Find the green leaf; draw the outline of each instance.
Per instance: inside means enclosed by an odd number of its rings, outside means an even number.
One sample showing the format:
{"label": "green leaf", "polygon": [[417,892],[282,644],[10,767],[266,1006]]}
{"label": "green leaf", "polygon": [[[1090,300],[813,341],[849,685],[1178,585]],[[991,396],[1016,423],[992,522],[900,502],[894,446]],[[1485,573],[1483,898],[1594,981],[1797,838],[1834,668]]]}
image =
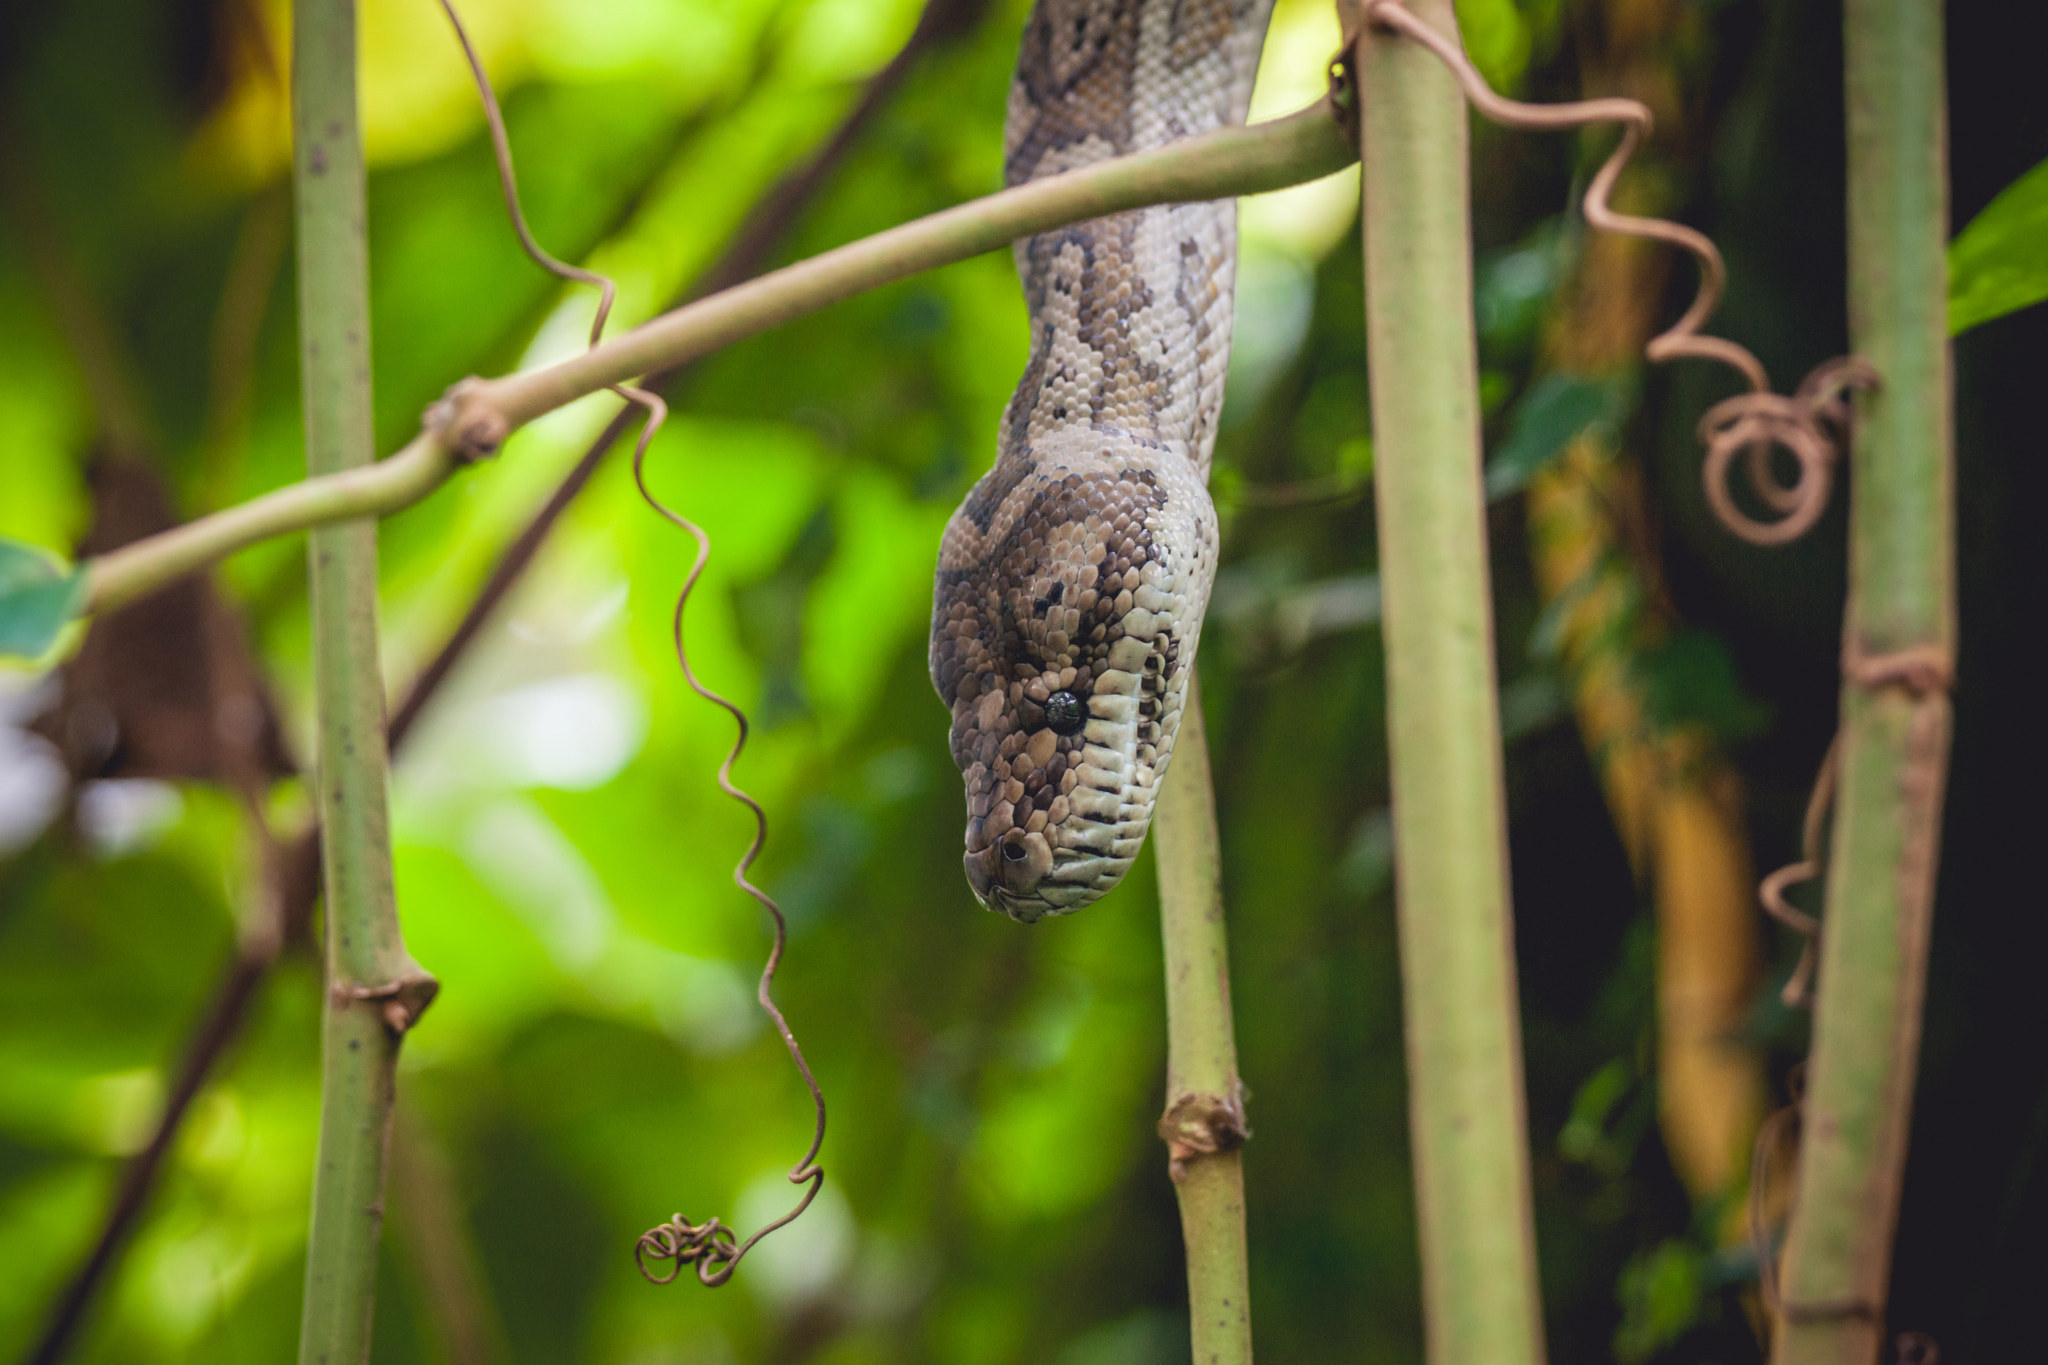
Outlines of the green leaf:
{"label": "green leaf", "polygon": [[1535,383],[1516,407],[1512,431],[1485,469],[1485,484],[1488,500],[1496,500],[1520,491],[1544,468],[1556,459],[1573,439],[1594,423],[1616,421],[1626,410],[1630,398],[1626,386],[1614,381],[1597,381],[1565,374],[1550,374]]}
{"label": "green leaf", "polygon": [[33,546],[0,536],[0,657],[38,658],[50,648],[65,625],[80,613],[85,603],[86,578],[82,567],[68,567]]}
{"label": "green leaf", "polygon": [[1621,1273],[1618,1296],[1623,1308],[1623,1320],[1616,1330],[1613,1343],[1616,1359],[1629,1364],[1646,1361],[1674,1343],[1710,1315],[1705,1292],[1705,1257],[1700,1250],[1680,1240],[1669,1238],[1647,1253],[1635,1256]]}
{"label": "green leaf", "polygon": [[2041,162],[2005,189],[1962,230],[1949,247],[1949,330],[1952,337],[1984,322],[2048,299],[2048,161]]}
{"label": "green leaf", "polygon": [[1769,722],[1770,712],[1752,697],[1742,685],[1731,654],[1720,638],[1699,629],[1681,629],[1659,644],[1640,653],[1635,666],[1644,688],[1648,720],[1665,731],[1697,722],[1725,741],[1735,742],[1758,734]]}
{"label": "green leaf", "polygon": [[1610,1060],[1580,1085],[1572,1100],[1568,1118],[1558,1137],[1558,1151],[1566,1158],[1615,1175],[1626,1169],[1629,1154],[1609,1134],[1615,1112],[1637,1083],[1634,1070],[1626,1057]]}

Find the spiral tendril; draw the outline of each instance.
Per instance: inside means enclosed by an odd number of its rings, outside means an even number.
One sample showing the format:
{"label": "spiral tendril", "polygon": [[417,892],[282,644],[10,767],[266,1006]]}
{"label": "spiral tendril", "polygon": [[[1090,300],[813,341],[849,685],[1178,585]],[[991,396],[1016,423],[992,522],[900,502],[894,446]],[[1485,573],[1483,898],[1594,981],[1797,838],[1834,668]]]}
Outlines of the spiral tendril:
{"label": "spiral tendril", "polygon": [[[1564,130],[1599,123],[1620,123],[1623,136],[1589,183],[1581,204],[1588,227],[1677,246],[1698,262],[1701,279],[1693,301],[1679,319],[1645,345],[1645,357],[1657,364],[1687,358],[1716,361],[1737,371],[1749,390],[1719,403],[1705,415],[1699,431],[1709,450],[1701,474],[1710,506],[1725,528],[1748,543],[1767,546],[1786,543],[1807,531],[1822,515],[1851,420],[1846,391],[1877,386],[1877,375],[1867,362],[1853,356],[1824,362],[1790,399],[1772,392],[1767,373],[1752,352],[1734,341],[1701,333],[1725,291],[1726,267],[1717,246],[1702,232],[1668,220],[1620,213],[1610,200],[1623,169],[1650,134],[1654,118],[1647,104],[1623,96],[1536,105],[1510,99],[1493,91],[1453,37],[1441,33],[1394,0],[1369,0],[1363,10],[1364,19],[1422,44],[1450,69],[1473,108],[1500,125],[1532,131]],[[1762,522],[1742,510],[1728,488],[1730,472],[1737,454],[1746,454],[1744,473],[1752,491],[1779,519]],[[1771,452],[1781,447],[1796,461],[1799,476],[1789,485],[1777,481]]]}
{"label": "spiral tendril", "polygon": [[[824,1140],[827,1114],[824,1096],[786,1019],[772,997],[772,984],[787,944],[787,921],[775,900],[749,880],[748,873],[765,845],[768,827],[764,808],[731,780],[731,771],[746,745],[750,725],[741,707],[705,685],[696,675],[688,658],[683,632],[685,607],[710,558],[711,540],[702,528],[654,496],[645,477],[645,455],[669,412],[664,401],[650,390],[619,383],[609,391],[648,413],[633,454],[633,475],[640,494],[653,510],[692,536],[697,546],[695,560],[678,595],[670,626],[674,651],[685,679],[697,695],[732,714],[738,735],[717,773],[721,791],[748,808],[755,820],[755,836],[733,870],[733,882],[765,908],[773,923],[773,943],[757,987],[757,1002],[773,1022],[812,1097],[815,1109],[815,1129],[809,1148],[788,1174],[789,1182],[808,1187],[789,1211],[743,1240],[717,1217],[695,1225],[680,1214],[640,1235],[633,1254],[639,1270],[652,1284],[672,1283],[692,1264],[701,1283],[714,1287],[728,1283],[744,1255],[764,1237],[796,1220],[809,1206],[822,1186],[824,1171],[816,1161]],[[503,198],[517,238],[529,257],[558,278],[599,288],[600,299],[588,337],[591,348],[599,343],[616,297],[615,282],[600,273],[564,263],[545,251],[532,236],[520,204],[511,149],[497,97],[452,0],[440,0],[470,67],[490,131]],[[649,1267],[672,1262],[666,1276]]]}

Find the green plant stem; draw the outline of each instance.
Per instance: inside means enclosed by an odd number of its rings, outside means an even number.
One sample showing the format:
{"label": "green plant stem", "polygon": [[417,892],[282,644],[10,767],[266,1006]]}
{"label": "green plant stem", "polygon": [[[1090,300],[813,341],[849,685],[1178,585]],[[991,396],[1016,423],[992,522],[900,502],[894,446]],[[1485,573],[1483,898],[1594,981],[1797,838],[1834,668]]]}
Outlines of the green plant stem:
{"label": "green plant stem", "polygon": [[446,428],[424,431],[393,456],[372,466],[310,479],[89,561],[86,610],[100,611],[130,602],[188,573],[265,539],[334,521],[396,512],[423,499],[465,462],[439,432],[488,425],[494,445],[518,426],[614,383],[685,363],[871,289],[1005,246],[1015,240],[1092,217],[1160,203],[1231,197],[1283,188],[1335,172],[1356,159],[1326,104],[1284,118],[1219,132],[1019,186],[913,221],[685,305],[568,360],[521,374],[467,384],[451,405]]}
{"label": "green plant stem", "polygon": [[241,549],[281,535],[353,519],[373,518],[413,505],[442,484],[458,466],[458,460],[437,441],[416,440],[389,459],[296,483],[89,560],[89,609],[96,612],[118,608]]}
{"label": "green plant stem", "polygon": [[1193,1359],[1203,1365],[1249,1365],[1252,1354],[1241,1146],[1247,1135],[1233,1034],[1218,834],[1211,772],[1198,690],[1192,679],[1171,767],[1158,801],[1154,834],[1159,871],[1169,1042],[1166,1112],[1160,1134],[1168,1142],[1187,1255]]}
{"label": "green plant stem", "polygon": [[[309,562],[318,735],[317,804],[322,832],[326,957],[321,1116],[299,1352],[300,1365],[355,1365],[368,1360],[395,1068],[403,1034],[431,998],[434,983],[407,956],[396,919],[386,805],[387,772],[376,624],[377,524],[366,517],[320,527],[310,537]],[[364,172],[356,115],[354,0],[294,0],[293,118],[303,412],[309,474],[334,476],[369,465],[373,458]]]}
{"label": "green plant stem", "polygon": [[1850,0],[1845,4],[1850,332],[1853,348],[1875,366],[1882,388],[1862,397],[1854,450],[1839,770],[1799,1171],[1779,1282],[1781,1323],[1772,1358],[1781,1365],[1872,1365],[1882,1349],[1893,1237],[1910,1122],[1950,725],[1946,684],[1955,640],[1951,397],[1946,316],[1947,165],[1941,0]]}
{"label": "green plant stem", "polygon": [[[1543,1358],[1507,873],[1505,815],[1482,480],[1471,270],[1466,111],[1452,75],[1422,46],[1367,26],[1357,54],[1364,163],[1363,207],[1368,339],[1408,1074],[1429,1359],[1437,1365],[1533,1365]],[[1445,33],[1456,33],[1451,0],[1411,0],[1411,12]]]}
{"label": "green plant stem", "polygon": [[1321,104],[1285,118],[1225,130],[1022,185],[870,236],[664,315],[595,348],[549,367],[488,382],[476,399],[515,427],[609,384],[689,360],[868,290],[928,269],[966,259],[1059,226],[1153,204],[1206,200],[1268,191],[1327,175],[1355,159],[1330,112]]}

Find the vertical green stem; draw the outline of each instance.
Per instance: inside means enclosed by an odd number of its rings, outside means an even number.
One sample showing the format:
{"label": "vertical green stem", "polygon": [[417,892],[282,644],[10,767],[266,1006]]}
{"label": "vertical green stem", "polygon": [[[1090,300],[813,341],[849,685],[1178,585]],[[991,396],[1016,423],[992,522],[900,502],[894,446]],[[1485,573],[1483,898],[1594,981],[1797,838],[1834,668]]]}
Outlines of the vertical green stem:
{"label": "vertical green stem", "polygon": [[1168,778],[1158,797],[1154,836],[1159,870],[1169,1036],[1167,1107],[1159,1129],[1168,1146],[1187,1253],[1193,1359],[1200,1365],[1249,1365],[1252,1355],[1241,1145],[1247,1134],[1234,1044],[1217,825],[1211,771],[1198,689],[1192,680]]}
{"label": "vertical green stem", "polygon": [[[1507,873],[1505,816],[1483,493],[1472,296],[1466,110],[1452,75],[1422,46],[1367,26],[1357,54],[1364,169],[1363,208],[1368,340],[1408,1072],[1429,1358],[1436,1365],[1535,1365],[1543,1356]],[[1447,34],[1457,32],[1451,0],[1410,0],[1410,11]]]}
{"label": "vertical green stem", "polygon": [[[317,792],[324,860],[326,968],[321,1119],[299,1357],[302,1365],[355,1365],[369,1356],[389,1125],[399,1044],[435,987],[406,954],[396,918],[387,823],[384,706],[376,635],[377,523],[368,518],[314,530],[309,549],[318,735]],[[364,171],[356,115],[354,0],[294,0],[293,113],[304,426],[309,474],[320,475],[366,465],[374,458],[370,381]]]}
{"label": "vertical green stem", "polygon": [[1955,636],[1951,408],[1944,249],[1948,233],[1943,17],[1941,0],[1848,0],[1844,7],[1848,141],[1849,306],[1852,346],[1876,368],[1882,388],[1863,398],[1855,447],[1837,806],[1830,849],[1814,1029],[1795,1203],[1779,1279],[1782,1322],[1773,1357],[1781,1364],[1871,1365],[1879,1356],[1916,1065],[1950,720],[1946,689]]}

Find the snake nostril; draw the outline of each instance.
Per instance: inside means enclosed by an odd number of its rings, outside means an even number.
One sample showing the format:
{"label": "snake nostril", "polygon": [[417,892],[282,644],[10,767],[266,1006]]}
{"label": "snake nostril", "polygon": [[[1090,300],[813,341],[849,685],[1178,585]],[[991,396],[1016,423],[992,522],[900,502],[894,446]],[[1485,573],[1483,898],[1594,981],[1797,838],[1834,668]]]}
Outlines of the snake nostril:
{"label": "snake nostril", "polygon": [[1027,856],[1027,851],[1024,845],[1020,843],[1009,843],[1002,846],[1002,855],[1009,862],[1023,862]]}

